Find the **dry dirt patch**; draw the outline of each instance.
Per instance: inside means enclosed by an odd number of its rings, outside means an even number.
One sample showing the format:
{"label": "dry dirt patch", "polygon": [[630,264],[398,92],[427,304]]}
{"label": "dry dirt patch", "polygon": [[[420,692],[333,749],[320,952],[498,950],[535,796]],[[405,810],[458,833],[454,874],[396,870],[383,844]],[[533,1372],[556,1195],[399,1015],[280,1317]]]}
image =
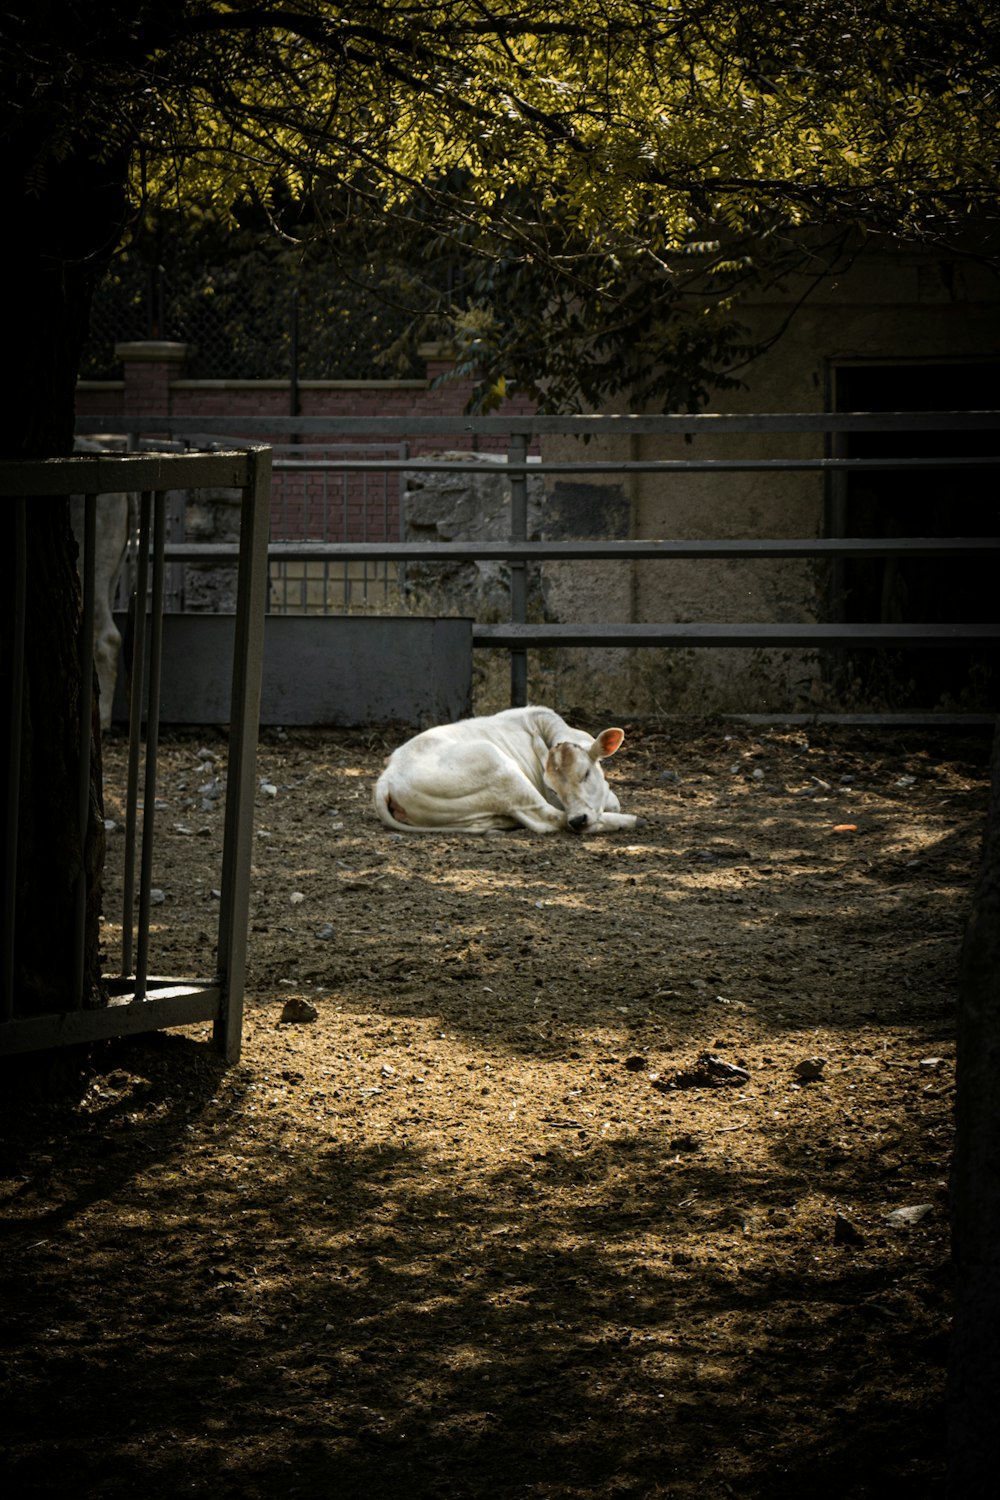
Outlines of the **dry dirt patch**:
{"label": "dry dirt patch", "polygon": [[[955,967],[985,812],[989,747],[985,737],[633,725],[609,771],[625,809],[644,819],[634,835],[407,837],[387,833],[370,812],[370,787],[394,736],[317,732],[270,736],[260,748],[247,1018],[242,1063],[228,1071],[205,1049],[202,1029],[98,1049],[76,1094],[8,1103],[3,1173],[8,1375],[4,1405],[10,1479],[25,1496],[495,1497],[828,1496],[939,1495],[943,1465],[942,1390],[950,1291],[946,1191],[951,1136]],[[154,969],[183,976],[212,971],[225,741],[183,736],[163,744]],[[108,816],[115,821],[124,747],[107,745]],[[314,1021],[282,1021],[289,999],[315,1007]]]}

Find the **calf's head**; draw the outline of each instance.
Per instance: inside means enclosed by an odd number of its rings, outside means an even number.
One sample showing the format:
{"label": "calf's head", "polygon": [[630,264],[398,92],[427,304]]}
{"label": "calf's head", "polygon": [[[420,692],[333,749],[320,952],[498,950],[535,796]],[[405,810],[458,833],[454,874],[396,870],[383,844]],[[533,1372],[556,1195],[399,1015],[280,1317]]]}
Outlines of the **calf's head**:
{"label": "calf's head", "polygon": [[551,748],[547,757],[544,773],[545,783],[558,797],[566,812],[568,827],[578,833],[598,825],[609,796],[609,790],[600,762],[618,750],[624,739],[623,730],[610,727],[597,736],[588,749],[563,740]]}

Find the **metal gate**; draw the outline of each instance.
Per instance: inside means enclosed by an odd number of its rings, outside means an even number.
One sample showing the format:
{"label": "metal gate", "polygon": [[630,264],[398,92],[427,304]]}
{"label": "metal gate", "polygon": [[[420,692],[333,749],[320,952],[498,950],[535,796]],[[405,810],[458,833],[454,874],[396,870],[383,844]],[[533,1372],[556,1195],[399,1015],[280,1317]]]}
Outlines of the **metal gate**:
{"label": "metal gate", "polygon": [[[2,898],[3,971],[0,975],[0,1053],[17,1053],[211,1020],[215,1045],[230,1061],[238,1058],[241,1040],[256,747],[261,674],[269,507],[270,452],[255,448],[238,453],[148,456],[105,456],[0,464],[0,495],[13,523],[9,528],[17,558],[13,622],[14,653],[7,710],[11,733],[6,796],[8,819]],[[37,1014],[18,983],[18,818],[23,714],[25,605],[30,584],[26,569],[26,507],[52,503],[51,496],[85,495],[81,575],[83,600],[79,639],[81,683],[93,680],[96,516],[98,494],[139,494],[139,539],[136,568],[137,619],[145,619],[149,600],[149,650],[144,630],[135,631],[127,784],[121,951],[103,980],[109,1003],[85,1005],[85,928],[88,885],[82,864],[75,886],[74,978],[62,1008]],[[162,977],[152,973],[150,908],[156,853],[156,798],[162,630],[166,575],[167,492],[224,485],[240,491],[237,611],[229,713],[230,725],[216,953],[207,952],[205,976]],[[80,845],[84,847],[90,813],[92,725],[90,693],[83,691],[77,734]]]}

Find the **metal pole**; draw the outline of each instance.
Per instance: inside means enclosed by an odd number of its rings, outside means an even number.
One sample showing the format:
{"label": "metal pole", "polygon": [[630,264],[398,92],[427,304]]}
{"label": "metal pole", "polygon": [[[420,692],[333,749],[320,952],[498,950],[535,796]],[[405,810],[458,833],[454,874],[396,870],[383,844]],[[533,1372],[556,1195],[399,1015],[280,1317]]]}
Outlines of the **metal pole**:
{"label": "metal pole", "polygon": [[[290,415],[294,418],[300,414],[299,362],[299,308],[300,296],[299,289],[295,288],[291,294],[290,316]],[[293,434],[292,442],[300,441],[298,434]]]}
{"label": "metal pole", "polygon": [[14,947],[16,927],[17,873],[20,785],[21,740],[23,714],[26,591],[27,578],[26,499],[22,496],[15,499],[15,545],[11,683],[7,786],[6,790],[7,828],[4,864],[2,1006],[0,1012],[4,1021],[12,1020],[14,1012]]}
{"label": "metal pole", "polygon": [[[510,474],[511,509],[511,541],[517,543],[527,541],[527,475],[522,472]],[[510,565],[511,624],[522,625],[527,623],[527,564],[521,560]],[[511,667],[511,706],[516,707],[527,705],[527,649],[512,648],[510,653]],[[508,454],[508,464],[522,467],[526,464],[527,439],[523,434],[512,434]]]}
{"label": "metal pole", "polygon": [[153,573],[149,687],[145,763],[142,852],[141,864],[135,999],[146,998],[149,954],[149,931],[154,834],[162,648],[164,577],[164,549],[166,522],[166,495],[158,492],[154,497],[153,518]]}
{"label": "metal pole", "polygon": [[239,566],[230,715],[230,732],[227,774],[224,848],[218,938],[220,1014],[214,1026],[214,1044],[230,1063],[238,1060],[241,1049],[255,787],[267,585],[267,549],[270,525],[271,450],[259,448],[248,453],[250,469],[242,497]]}
{"label": "metal pole", "polygon": [[77,1009],[84,1005],[87,885],[86,849],[91,793],[91,759],[93,728],[94,657],[93,629],[94,625],[96,528],[97,494],[87,494],[84,499],[84,542],[82,562],[82,605],[80,655],[80,707],[78,759],[78,820],[80,844],[80,868],[76,878],[75,897],[75,919],[72,1004]]}
{"label": "metal pole", "polygon": [[142,492],[140,499],[140,516],[136,586],[133,601],[133,652],[129,688],[129,746],[127,780],[123,900],[121,976],[132,974],[133,951],[138,785],[143,699],[145,687],[147,606],[149,562],[149,544],[152,492]]}

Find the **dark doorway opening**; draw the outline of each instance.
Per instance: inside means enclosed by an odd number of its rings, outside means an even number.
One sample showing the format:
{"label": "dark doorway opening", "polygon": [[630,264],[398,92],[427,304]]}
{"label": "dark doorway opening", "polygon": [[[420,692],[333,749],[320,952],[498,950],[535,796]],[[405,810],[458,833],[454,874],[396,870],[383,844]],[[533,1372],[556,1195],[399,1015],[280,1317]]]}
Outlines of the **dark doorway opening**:
{"label": "dark doorway opening", "polygon": [[[871,538],[1000,536],[1000,468],[957,465],[953,468],[891,470],[834,476],[828,510],[830,535]],[[993,561],[988,556],[951,559],[869,559],[845,562],[834,571],[831,604],[833,618],[846,622],[917,623],[994,623],[1000,613],[1000,584]],[[1000,650],[939,649],[845,651],[836,665],[841,689],[888,711],[1000,711]],[[936,412],[1000,410],[1000,359],[995,361],[898,363],[872,362],[836,366],[833,371],[834,410],[841,412]],[[839,439],[835,452],[846,457],[986,458],[1000,454],[1000,431],[952,432],[929,428],[924,431],[848,434]]]}

